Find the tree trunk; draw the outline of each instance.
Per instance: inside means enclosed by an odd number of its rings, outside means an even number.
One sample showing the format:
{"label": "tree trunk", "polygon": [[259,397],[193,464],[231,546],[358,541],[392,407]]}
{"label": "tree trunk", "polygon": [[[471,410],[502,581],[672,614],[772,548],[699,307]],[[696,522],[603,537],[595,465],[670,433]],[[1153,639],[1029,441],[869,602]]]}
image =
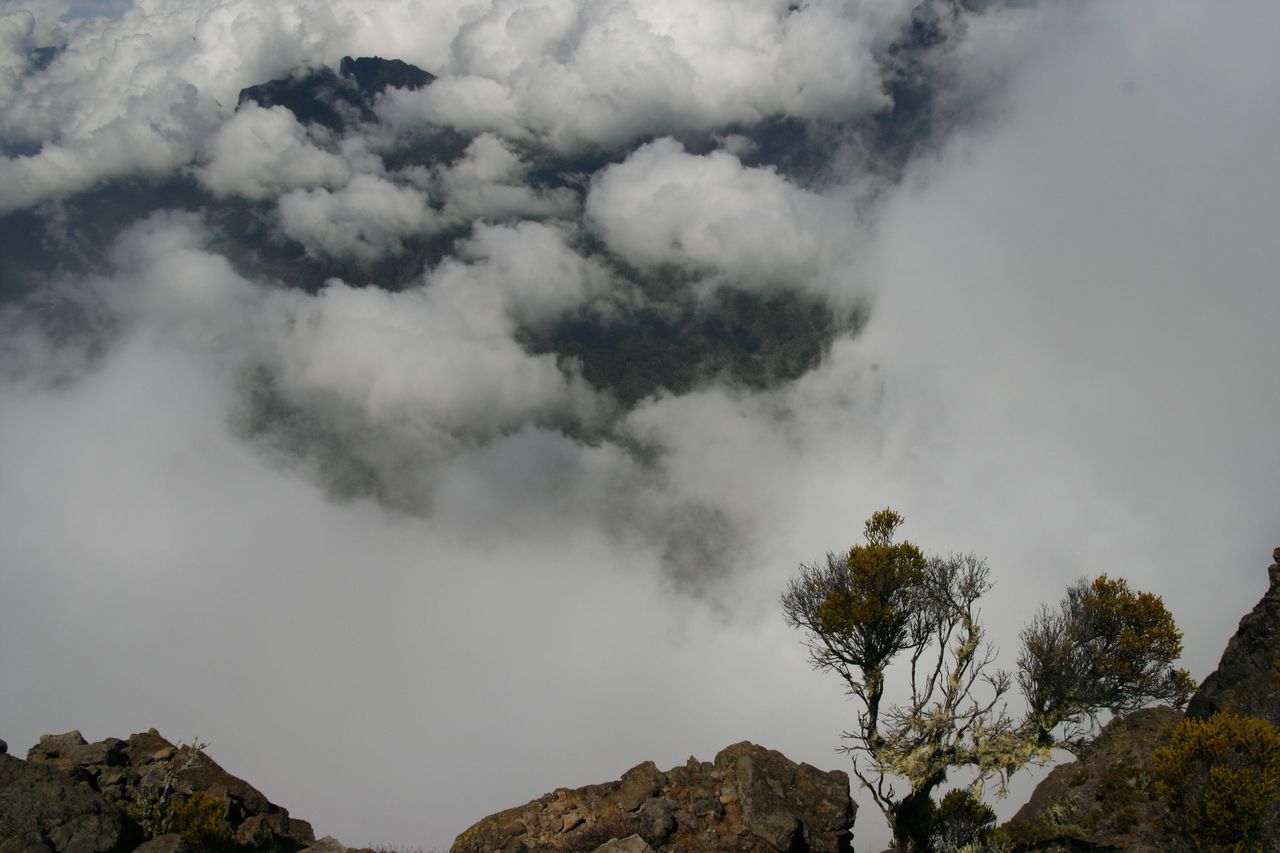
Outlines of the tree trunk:
{"label": "tree trunk", "polygon": [[927,850],[928,839],[931,827],[931,792],[945,780],[945,774],[940,774],[935,778],[931,779],[920,788],[912,791],[903,798],[893,809],[893,830],[895,847],[899,853],[920,853]]}

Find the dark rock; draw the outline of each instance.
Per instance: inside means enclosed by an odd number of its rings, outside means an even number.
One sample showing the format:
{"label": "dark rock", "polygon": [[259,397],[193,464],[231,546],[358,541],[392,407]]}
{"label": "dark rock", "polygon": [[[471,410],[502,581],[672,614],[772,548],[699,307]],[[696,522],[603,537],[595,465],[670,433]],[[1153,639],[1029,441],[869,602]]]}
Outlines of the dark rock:
{"label": "dark rock", "polygon": [[7,754],[8,749],[8,745],[4,740],[0,739],[0,755]]}
{"label": "dark rock", "polygon": [[105,801],[124,814],[142,814],[155,804],[156,793],[167,781],[174,796],[187,797],[198,793],[219,801],[225,830],[242,851],[261,853],[292,853],[315,843],[314,833],[308,822],[290,817],[287,810],[269,801],[256,787],[226,771],[204,752],[196,754],[192,746],[178,746],[151,729],[123,740],[112,738],[90,744],[77,732],[45,736],[28,752],[31,766],[64,774],[68,779],[84,782],[87,788],[99,792]]}
{"label": "dark rock", "polygon": [[1158,805],[1150,788],[1152,774],[1151,753],[1164,742],[1172,728],[1184,717],[1180,711],[1166,707],[1144,709],[1108,723],[1083,759],[1058,766],[1037,786],[1030,799],[1005,827],[1017,849],[1058,850],[1124,849],[1136,853],[1156,853],[1167,848],[1159,832]]}
{"label": "dark rock", "polygon": [[53,853],[52,848],[47,845],[39,833],[28,833],[0,841],[0,853]]}
{"label": "dark rock", "polygon": [[648,761],[633,768],[623,775],[618,795],[618,805],[625,812],[635,811],[646,801],[659,791],[666,779],[653,762]]}
{"label": "dark rock", "polygon": [[370,57],[355,59],[343,57],[338,74],[328,67],[294,69],[289,77],[277,79],[243,89],[239,95],[238,106],[252,100],[263,107],[282,106],[290,110],[302,124],[315,123],[339,133],[356,123],[376,120],[373,108],[375,97],[389,87],[416,88],[429,84],[435,77],[429,73],[402,61]]}
{"label": "dark rock", "polygon": [[[134,847],[142,840],[137,828],[118,807],[112,805],[89,787],[53,767],[25,762],[11,756],[0,756],[0,842],[5,853],[49,849],[62,853],[121,853]],[[74,740],[68,739],[66,743],[74,745]]]}
{"label": "dark rock", "polygon": [[91,744],[86,742],[79,731],[74,731],[59,735],[44,735],[28,752],[27,760],[31,763],[48,765],[98,787],[95,780],[103,768],[122,765],[126,762],[124,751],[125,742],[115,738],[110,738]]}
{"label": "dark rock", "polygon": [[1273,552],[1274,563],[1268,568],[1269,588],[1253,610],[1242,619],[1236,633],[1229,642],[1217,669],[1206,679],[1187,705],[1187,717],[1204,719],[1220,711],[1229,711],[1244,715],[1261,717],[1280,725],[1280,547]]}
{"label": "dark rock", "polygon": [[494,853],[498,851],[566,849],[665,853],[678,850],[731,851],[738,853],[789,853],[800,850],[827,853],[850,851],[855,807],[849,795],[849,777],[841,771],[823,772],[808,765],[794,763],[780,753],[745,742],[726,748],[710,764],[691,759],[683,766],[661,773],[650,761],[632,768],[618,781],[576,789],[559,789],[530,803],[485,818],[460,835],[452,847],[453,853]]}
{"label": "dark rock", "polygon": [[29,749],[27,757],[28,762],[47,762],[64,757],[73,750],[88,745],[79,730],[56,735],[52,734],[41,735],[38,743]]}
{"label": "dark rock", "polygon": [[325,836],[306,848],[303,853],[348,853],[349,849],[336,839],[331,836]]}
{"label": "dark rock", "polygon": [[715,766],[735,776],[737,781],[736,797],[742,808],[744,828],[749,832],[767,840],[779,850],[791,850],[796,840],[802,840],[812,850],[835,849],[823,846],[822,841],[852,826],[854,814],[848,795],[848,779],[844,773],[825,773],[807,764],[796,765],[780,753],[743,742],[727,748],[715,757]]}
{"label": "dark rock", "polygon": [[347,56],[340,61],[339,74],[343,77],[353,80],[361,92],[370,97],[383,93],[389,87],[412,89],[422,88],[435,80],[435,76],[415,66],[397,59],[384,59],[380,57],[368,57],[354,58]]}
{"label": "dark rock", "polygon": [[191,847],[180,835],[170,833],[155,837],[138,847],[133,853],[196,853]]}

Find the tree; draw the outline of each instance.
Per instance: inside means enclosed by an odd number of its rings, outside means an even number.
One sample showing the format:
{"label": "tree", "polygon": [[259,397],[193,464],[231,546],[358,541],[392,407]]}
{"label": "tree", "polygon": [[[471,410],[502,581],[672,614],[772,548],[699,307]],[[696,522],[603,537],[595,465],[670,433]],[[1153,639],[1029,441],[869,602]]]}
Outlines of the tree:
{"label": "tree", "polygon": [[[1131,592],[1126,581],[1102,575],[1091,582],[1081,580],[1069,588],[1056,612],[1045,607],[1022,632],[1018,680],[1029,707],[1029,717],[1042,744],[1065,748],[1079,754],[1098,729],[1098,712],[1105,710],[1116,716],[1129,713],[1159,698],[1181,707],[1196,688],[1187,672],[1169,665],[1181,655],[1181,633],[1158,595]],[[1052,732],[1059,727],[1063,730],[1055,739]]]}
{"label": "tree", "polygon": [[[976,772],[975,791],[994,778],[1001,794],[1010,775],[1028,763],[1047,761],[1053,746],[1080,746],[1086,721],[1094,724],[1100,710],[1122,711],[1156,699],[1184,705],[1190,678],[1170,665],[1180,653],[1180,635],[1158,597],[1131,593],[1123,582],[1105,578],[1071,588],[1058,611],[1044,610],[1024,633],[1017,680],[1030,710],[1022,720],[1008,714],[1005,699],[1015,680],[1004,670],[994,669],[996,651],[985,641],[976,603],[991,589],[988,566],[975,555],[926,556],[915,544],[893,539],[903,517],[888,507],[873,514],[863,527],[866,544],[853,546],[845,555],[828,554],[824,563],[802,564],[781,599],[788,624],[803,631],[813,667],[839,674],[859,706],[855,730],[844,733],[846,751],[854,757],[854,774],[887,818],[899,851],[928,851],[935,807],[931,798],[953,768],[970,767]],[[894,663],[904,679],[905,701],[885,705],[886,679]],[[1084,661],[1090,666],[1078,672],[1061,669]]]}

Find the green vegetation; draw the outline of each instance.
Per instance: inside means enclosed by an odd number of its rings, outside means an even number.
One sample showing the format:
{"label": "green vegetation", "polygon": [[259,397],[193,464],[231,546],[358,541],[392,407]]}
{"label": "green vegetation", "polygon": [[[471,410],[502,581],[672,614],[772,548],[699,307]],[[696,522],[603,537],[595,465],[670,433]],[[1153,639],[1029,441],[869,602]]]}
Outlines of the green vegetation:
{"label": "green vegetation", "polygon": [[1168,744],[1153,753],[1154,791],[1167,807],[1168,829],[1187,840],[1188,849],[1237,853],[1271,850],[1280,834],[1280,729],[1267,720],[1221,712],[1206,720],[1185,719],[1172,730]]}
{"label": "green vegetation", "polygon": [[[843,555],[828,554],[825,563],[803,564],[781,600],[788,623],[804,632],[813,666],[839,674],[859,706],[856,729],[845,733],[845,750],[854,757],[854,773],[884,814],[899,851],[931,851],[939,809],[931,798],[953,768],[973,768],[977,794],[986,780],[995,780],[1000,794],[1010,775],[1030,762],[1046,762],[1053,747],[1080,749],[1097,729],[1097,715],[1104,710],[1119,712],[1156,700],[1183,705],[1190,692],[1190,676],[1171,666],[1181,650],[1181,636],[1159,597],[1130,591],[1125,582],[1102,577],[1072,586],[1056,611],[1045,608],[1024,632],[1017,680],[1031,710],[1019,721],[1007,714],[1004,698],[1014,683],[1009,673],[993,668],[995,657],[978,619],[977,601],[992,588],[986,563],[974,555],[927,556],[914,543],[894,541],[903,516],[888,508],[875,513],[864,525],[865,545],[856,545]],[[983,825],[976,795],[971,802],[955,798],[946,813],[960,823]],[[905,702],[884,707],[887,677],[894,662],[893,674],[905,675]],[[894,780],[906,782],[901,792]]]}
{"label": "green vegetation", "polygon": [[1003,832],[995,826],[996,813],[967,789],[956,789],[947,793],[939,804],[930,803],[928,819],[929,827],[926,849],[934,853],[949,853],[957,851],[981,851],[1006,849],[1007,841]]}
{"label": "green vegetation", "polygon": [[[598,389],[610,391],[626,408],[662,389],[679,395],[718,378],[758,390],[797,378],[818,365],[839,333],[856,330],[860,317],[844,325],[822,301],[787,290],[763,294],[722,286],[701,306],[684,286],[648,284],[648,292],[634,304],[610,305],[608,313],[590,307],[540,328],[522,329],[521,344],[534,354],[554,353],[563,360],[577,363],[585,379]],[[678,279],[679,273],[667,270],[667,274]]]}

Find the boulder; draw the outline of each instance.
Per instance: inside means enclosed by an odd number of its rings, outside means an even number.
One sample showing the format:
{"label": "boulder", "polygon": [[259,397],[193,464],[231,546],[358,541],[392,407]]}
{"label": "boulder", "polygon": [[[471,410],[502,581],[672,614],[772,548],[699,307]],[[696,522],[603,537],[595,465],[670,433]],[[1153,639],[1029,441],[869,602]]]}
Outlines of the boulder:
{"label": "boulder", "polygon": [[1204,682],[1188,704],[1187,717],[1207,718],[1220,711],[1229,711],[1244,715],[1261,717],[1280,725],[1280,547],[1273,552],[1273,564],[1268,568],[1269,588],[1253,610],[1242,619],[1236,633],[1229,642],[1217,668]]}
{"label": "boulder", "polygon": [[851,832],[856,808],[850,797],[848,775],[841,771],[824,772],[805,764],[795,764],[780,753],[744,741],[724,749],[709,763],[690,758],[686,764],[662,773],[651,761],[635,766],[616,781],[574,789],[561,788],[530,803],[486,817],[458,836],[451,853],[528,853],[532,851],[581,851],[585,853],[663,853],[680,850],[731,851],[738,853],[839,853],[852,850]]}
{"label": "boulder", "polygon": [[604,843],[595,849],[592,853],[655,853],[652,847],[647,844],[640,835],[632,835],[622,839],[614,839]]}
{"label": "boulder", "polygon": [[196,853],[191,847],[180,835],[169,833],[154,838],[146,842],[134,850],[133,853]]}
{"label": "boulder", "polygon": [[303,853],[349,853],[350,848],[348,848],[339,841],[331,836],[324,836],[313,844],[304,849]]}
{"label": "boulder", "polygon": [[1168,706],[1143,709],[1108,723],[1083,759],[1058,766],[1037,786],[1031,797],[1005,827],[1016,849],[1067,851],[1086,849],[1122,849],[1139,853],[1160,853],[1164,848],[1158,830],[1158,804],[1151,789],[1151,753],[1165,741],[1171,729],[1184,717],[1182,713]]}
{"label": "boulder", "polygon": [[0,849],[7,853],[120,853],[134,848],[142,839],[138,829],[119,807],[111,804],[86,784],[52,767],[29,763],[8,755],[0,755]]}
{"label": "boulder", "polygon": [[225,833],[243,850],[259,853],[293,853],[316,842],[309,823],[290,817],[287,810],[269,801],[256,787],[226,771],[203,751],[197,752],[191,745],[175,745],[153,729],[123,739],[111,738],[88,744],[78,731],[57,735],[45,735],[28,753],[28,763],[84,783],[86,787],[125,814],[141,815],[147,812],[167,780],[174,795],[181,798],[199,794],[219,801]]}

